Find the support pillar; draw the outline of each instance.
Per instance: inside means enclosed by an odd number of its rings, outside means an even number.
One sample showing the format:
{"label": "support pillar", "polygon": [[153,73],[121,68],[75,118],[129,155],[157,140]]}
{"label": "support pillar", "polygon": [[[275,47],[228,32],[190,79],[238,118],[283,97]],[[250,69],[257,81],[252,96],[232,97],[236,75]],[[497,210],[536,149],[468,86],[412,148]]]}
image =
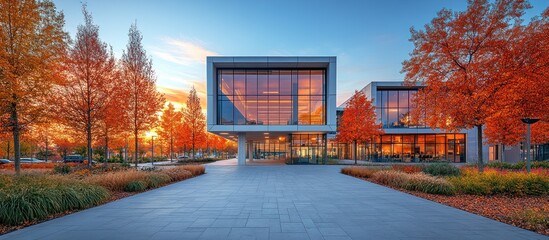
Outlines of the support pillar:
{"label": "support pillar", "polygon": [[237,154],[238,165],[246,165],[246,138],[245,133],[238,133],[238,156]]}
{"label": "support pillar", "polygon": [[253,141],[249,141],[248,144],[248,157],[249,161],[253,161],[253,155],[254,151],[252,150],[254,150],[253,145]]}

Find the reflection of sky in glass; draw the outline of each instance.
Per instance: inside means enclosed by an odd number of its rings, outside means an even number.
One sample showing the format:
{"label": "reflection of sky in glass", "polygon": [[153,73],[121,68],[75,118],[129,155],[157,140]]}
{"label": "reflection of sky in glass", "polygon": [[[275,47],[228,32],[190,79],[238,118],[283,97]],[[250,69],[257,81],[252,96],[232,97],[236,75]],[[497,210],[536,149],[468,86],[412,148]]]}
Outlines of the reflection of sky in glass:
{"label": "reflection of sky in glass", "polygon": [[325,70],[279,70],[229,69],[221,69],[218,73],[218,106],[222,107],[218,111],[220,124],[244,124],[253,125],[257,124],[282,125],[299,124],[308,125],[312,124],[317,125],[325,124],[325,101],[324,94]]}

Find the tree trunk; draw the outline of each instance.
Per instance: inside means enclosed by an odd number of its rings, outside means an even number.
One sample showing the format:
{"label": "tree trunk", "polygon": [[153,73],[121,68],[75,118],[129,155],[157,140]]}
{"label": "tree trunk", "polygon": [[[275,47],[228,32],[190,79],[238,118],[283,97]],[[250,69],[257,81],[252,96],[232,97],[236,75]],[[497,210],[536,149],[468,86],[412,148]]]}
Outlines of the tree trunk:
{"label": "tree trunk", "polygon": [[483,141],[482,134],[482,125],[477,125],[477,142],[478,164],[479,172],[483,172],[484,168],[483,158],[482,141]]}
{"label": "tree trunk", "polygon": [[124,163],[127,163],[128,161],[128,150],[129,146],[128,142],[128,138],[126,136],[126,142],[124,150]]}
{"label": "tree trunk", "polygon": [[173,136],[170,136],[170,162],[173,162]]}
{"label": "tree trunk", "polygon": [[17,127],[13,129],[14,147],[14,157],[15,169],[16,175],[19,175],[21,170],[20,159],[21,155],[20,150],[20,132],[18,128],[19,127]]}
{"label": "tree trunk", "polygon": [[138,150],[138,133],[137,129],[134,130],[135,144],[135,151],[134,149],[135,153],[134,155],[135,157],[135,166],[137,169],[138,165],[138,153],[139,155]]}
{"label": "tree trunk", "polygon": [[45,162],[49,161],[48,160],[48,139],[46,134],[45,143]]}
{"label": "tree trunk", "polygon": [[[92,168],[92,153],[93,155],[92,148],[92,139],[91,128],[91,124],[92,123],[88,122],[87,127],[87,149],[88,167]],[[90,114],[88,111],[88,116],[89,118]]]}
{"label": "tree trunk", "polygon": [[109,154],[109,149],[108,140],[109,142],[108,135],[108,130],[106,127],[105,132],[105,161],[104,166],[106,167],[108,166]]}
{"label": "tree trunk", "polygon": [[11,143],[9,139],[8,138],[7,149],[7,159],[10,160],[10,149],[11,151],[10,146]]}
{"label": "tree trunk", "polygon": [[195,158],[195,136],[194,131],[193,129],[192,140],[192,159],[194,162]]}
{"label": "tree trunk", "polygon": [[15,169],[16,175],[19,175],[21,170],[20,159],[21,155],[20,148],[20,129],[18,119],[17,107],[16,103],[12,103],[11,116],[12,129],[14,142],[14,155]]}
{"label": "tree trunk", "polygon": [[354,144],[354,154],[355,166],[357,163],[357,141],[355,140],[353,144]]}

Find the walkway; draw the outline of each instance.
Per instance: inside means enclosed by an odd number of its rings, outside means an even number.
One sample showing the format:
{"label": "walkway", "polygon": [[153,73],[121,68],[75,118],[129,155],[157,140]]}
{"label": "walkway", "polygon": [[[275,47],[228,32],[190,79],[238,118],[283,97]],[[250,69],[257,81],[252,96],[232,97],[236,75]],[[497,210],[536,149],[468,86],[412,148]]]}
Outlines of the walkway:
{"label": "walkway", "polygon": [[[246,165],[251,166],[267,166],[280,165],[284,165],[286,164],[284,159],[281,160],[277,159],[255,159],[251,161],[247,159],[246,161]],[[219,160],[215,162],[211,163],[206,164],[212,166],[237,166],[238,162],[236,158],[232,158],[232,159],[223,160]]]}
{"label": "walkway", "polygon": [[282,166],[208,166],[206,175],[133,196],[108,204],[29,227],[0,237],[2,239],[219,239],[388,239],[549,239],[544,236],[426,200],[348,176],[340,174],[338,166]]}

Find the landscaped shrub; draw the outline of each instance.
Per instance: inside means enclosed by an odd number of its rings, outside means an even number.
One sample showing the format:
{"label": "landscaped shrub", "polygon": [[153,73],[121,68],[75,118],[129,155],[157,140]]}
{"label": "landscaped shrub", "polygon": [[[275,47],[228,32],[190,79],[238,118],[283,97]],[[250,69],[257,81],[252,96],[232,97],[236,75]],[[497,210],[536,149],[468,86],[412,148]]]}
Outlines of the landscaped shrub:
{"label": "landscaped shrub", "polygon": [[[486,167],[490,167],[494,168],[505,169],[515,170],[526,169],[526,162],[509,163],[503,162],[491,162],[487,164],[486,163]],[[531,168],[540,168],[549,169],[549,161],[532,161],[531,164]]]}
{"label": "landscaped shrub", "polygon": [[409,165],[392,165],[392,169],[395,170],[407,173],[415,173],[422,172],[423,168],[419,166]]}
{"label": "landscaped shrub", "polygon": [[127,192],[138,192],[143,191],[147,188],[147,184],[145,181],[137,180],[136,181],[132,181],[128,183],[127,184],[124,188],[124,191]]}
{"label": "landscaped shrub", "polygon": [[433,176],[456,176],[460,175],[460,169],[455,166],[452,165],[447,163],[436,163],[434,164],[430,164],[426,166],[423,170],[423,172],[429,174]]}
{"label": "landscaped shrub", "polygon": [[170,177],[172,181],[179,181],[187,179],[193,177],[192,173],[182,167],[175,167],[173,168],[163,169],[162,172]]}
{"label": "landscaped shrub", "polygon": [[489,167],[503,169],[516,169],[514,170],[522,169],[523,166],[526,166],[521,163],[520,162],[516,164],[503,162],[490,162],[485,165],[485,167]]}
{"label": "landscaped shrub", "polygon": [[62,165],[58,165],[54,166],[53,170],[55,173],[62,174],[66,174],[70,173],[71,169],[72,168],[68,165],[64,165],[66,164]]}
{"label": "landscaped shrub", "polygon": [[483,173],[469,169],[466,170],[462,176],[449,178],[449,181],[455,186],[457,191],[464,194],[483,195],[490,195],[501,194],[517,196],[531,195],[532,196],[545,196],[549,195],[549,176],[534,174],[529,174],[522,172],[504,172],[492,170],[487,170]]}
{"label": "landscaped shrub", "polygon": [[205,167],[202,165],[181,165],[183,166],[178,166],[180,167],[190,172],[191,172],[192,175],[195,176],[201,175],[205,173]]}
{"label": "landscaped shrub", "polygon": [[156,188],[166,184],[172,181],[171,177],[169,175],[162,173],[150,173],[147,178],[147,186],[150,188]]}
{"label": "landscaped shrub", "polygon": [[373,180],[393,187],[402,188],[413,191],[418,191],[426,193],[445,195],[451,195],[455,194],[455,189],[446,179],[431,176],[421,173],[408,174],[400,171],[383,170],[376,172],[371,176]]}
{"label": "landscaped shrub", "polygon": [[341,173],[352,176],[362,178],[370,178],[373,174],[374,173],[380,170],[380,169],[369,168],[365,167],[345,167],[341,169]]}
{"label": "landscaped shrub", "polygon": [[549,210],[539,209],[529,209],[522,211],[518,212],[507,218],[512,221],[515,222],[521,222],[531,230],[538,230],[549,229]]}
{"label": "landscaped shrub", "polygon": [[91,176],[86,179],[89,183],[99,185],[104,187],[112,191],[124,191],[124,189],[130,182],[137,181],[142,181],[146,182],[147,180],[148,172],[146,172],[135,170],[126,170],[128,171],[112,172],[101,174]]}
{"label": "landscaped shrub", "polygon": [[27,221],[44,219],[49,215],[70,210],[85,208],[101,203],[109,197],[108,191],[102,187],[86,184],[70,179],[50,176],[30,175],[25,175],[17,177],[11,182],[5,185],[0,188],[0,223],[10,225],[16,225]]}
{"label": "landscaped shrub", "polygon": [[[79,164],[77,163],[62,163],[46,162],[42,162],[40,163],[24,163],[20,165],[22,170],[23,169],[52,169],[56,166],[63,165],[73,166],[77,166]],[[14,170],[15,164],[13,163],[9,163],[11,164],[2,164],[0,165],[0,169]]]}

